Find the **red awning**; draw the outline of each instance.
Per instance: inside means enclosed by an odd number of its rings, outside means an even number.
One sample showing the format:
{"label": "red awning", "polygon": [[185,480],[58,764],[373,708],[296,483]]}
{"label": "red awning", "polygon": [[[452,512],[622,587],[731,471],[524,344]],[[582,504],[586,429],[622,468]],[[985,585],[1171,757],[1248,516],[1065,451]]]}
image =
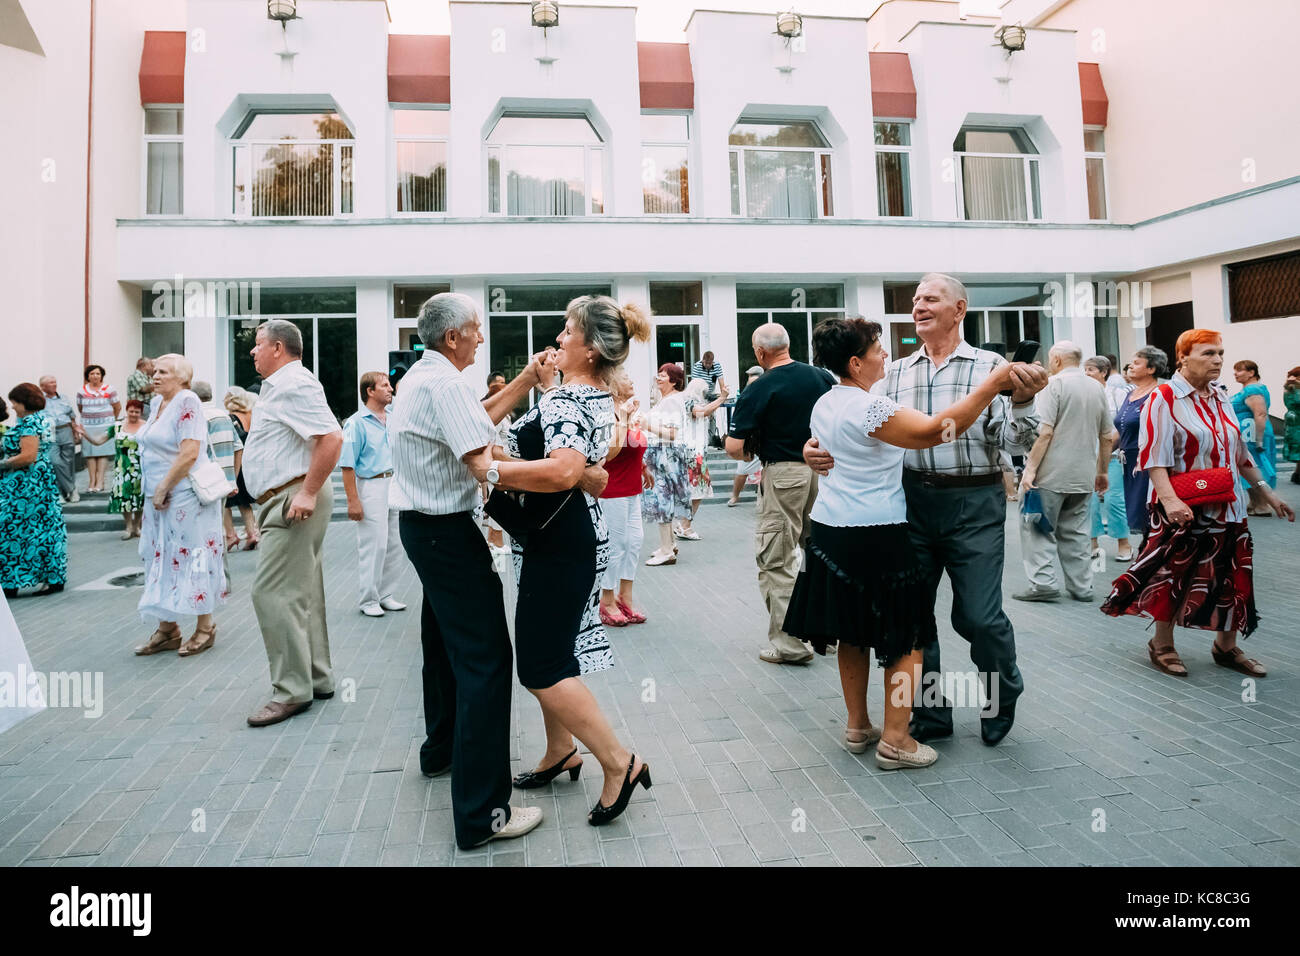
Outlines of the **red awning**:
{"label": "red awning", "polygon": [[1082,102],[1083,124],[1091,126],[1106,126],[1108,110],[1108,98],[1102,80],[1098,63],[1079,62],[1078,67]]}
{"label": "red awning", "polygon": [[916,118],[916,92],[908,54],[899,52],[870,52],[869,57],[872,105],[874,117],[891,118]]}
{"label": "red awning", "polygon": [[390,102],[450,104],[450,37],[425,35],[390,35],[388,46],[388,97]]}
{"label": "red awning", "polygon": [[651,109],[693,109],[693,77],[688,44],[658,42],[637,42],[641,108]]}
{"label": "red awning", "polygon": [[184,75],[186,48],[186,33],[182,31],[145,31],[139,75],[141,104],[179,104],[184,102]]}

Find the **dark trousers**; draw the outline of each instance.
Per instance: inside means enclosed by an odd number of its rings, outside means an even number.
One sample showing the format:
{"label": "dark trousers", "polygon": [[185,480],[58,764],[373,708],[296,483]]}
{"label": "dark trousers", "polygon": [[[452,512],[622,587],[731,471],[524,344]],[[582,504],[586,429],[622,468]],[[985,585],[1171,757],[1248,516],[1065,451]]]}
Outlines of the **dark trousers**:
{"label": "dark trousers", "polygon": [[423,586],[421,629],[426,740],[420,752],[421,770],[435,772],[451,764],[451,785],[456,842],[464,850],[481,843],[509,821],[512,786],[509,765],[509,729],[512,682],[512,655],[500,584],[485,541],[470,512],[436,517],[405,510],[399,517],[399,536]]}
{"label": "dark trousers", "polygon": [[[1002,609],[1002,578],[1004,558],[1005,492],[1001,482],[985,487],[961,489],[939,489],[924,487],[904,470],[904,480],[910,536],[925,579],[929,604],[933,610],[939,581],[946,570],[953,590],[951,624],[970,645],[970,655],[988,695],[990,675],[997,674],[997,705],[1001,711],[1014,703],[1023,690],[1023,681],[1017,665],[1013,627]],[[946,699],[941,706],[923,707],[919,698],[912,717],[918,724],[950,730],[952,726],[952,707]],[[940,648],[937,640],[924,650],[921,695],[941,675]]]}
{"label": "dark trousers", "polygon": [[58,443],[51,457],[58,486],[63,497],[70,498],[76,489],[76,471],[75,467],[76,447],[72,442]]}

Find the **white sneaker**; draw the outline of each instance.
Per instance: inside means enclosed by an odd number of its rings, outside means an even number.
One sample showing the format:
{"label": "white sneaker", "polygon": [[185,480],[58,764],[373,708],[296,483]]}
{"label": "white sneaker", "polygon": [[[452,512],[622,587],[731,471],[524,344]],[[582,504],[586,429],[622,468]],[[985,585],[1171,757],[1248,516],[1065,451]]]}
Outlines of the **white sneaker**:
{"label": "white sneaker", "polygon": [[380,617],[384,616],[384,609],[378,604],[370,604],[361,607],[361,613],[370,617]]}
{"label": "white sneaker", "polygon": [[408,606],[404,603],[390,597],[382,599],[379,606],[385,611],[392,611],[396,612],[406,610]]}
{"label": "white sneaker", "polygon": [[81,498],[78,492],[74,490],[71,496],[67,499],[69,503],[78,503],[81,499]]}
{"label": "white sneaker", "polygon": [[481,846],[495,839],[511,839],[521,837],[535,828],[542,822],[543,816],[542,808],[537,806],[520,807],[512,804],[510,808],[511,814],[510,819],[503,828],[477,845]]}

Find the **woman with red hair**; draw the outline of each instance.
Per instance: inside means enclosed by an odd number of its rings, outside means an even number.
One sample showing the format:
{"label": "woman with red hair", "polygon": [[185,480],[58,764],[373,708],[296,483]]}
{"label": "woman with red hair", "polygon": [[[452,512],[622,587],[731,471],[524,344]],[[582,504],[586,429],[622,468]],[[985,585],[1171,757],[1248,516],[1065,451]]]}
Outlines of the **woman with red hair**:
{"label": "woman with red hair", "polygon": [[1253,589],[1252,546],[1244,508],[1235,491],[1243,475],[1278,515],[1295,521],[1294,511],[1267,485],[1243,441],[1235,414],[1219,382],[1224,352],[1220,335],[1208,329],[1184,331],[1175,344],[1179,369],[1168,383],[1158,385],[1143,409],[1137,467],[1150,476],[1149,529],[1139,558],[1116,581],[1101,610],[1108,615],[1146,615],[1156,620],[1155,635],[1147,647],[1154,667],[1172,676],[1186,677],[1187,671],[1173,644],[1174,625],[1218,632],[1211,651],[1215,663],[1254,677],[1266,676],[1265,668],[1237,647],[1237,632],[1248,638],[1258,625]]}

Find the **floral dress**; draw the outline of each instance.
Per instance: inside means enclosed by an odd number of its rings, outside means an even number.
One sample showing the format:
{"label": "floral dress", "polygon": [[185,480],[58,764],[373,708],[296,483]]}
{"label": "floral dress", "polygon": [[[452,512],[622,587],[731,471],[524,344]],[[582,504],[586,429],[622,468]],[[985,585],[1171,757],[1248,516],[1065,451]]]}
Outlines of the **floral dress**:
{"label": "floral dress", "polygon": [[706,406],[709,402],[698,402],[687,399],[684,403],[685,413],[685,432],[689,440],[686,449],[687,478],[690,488],[690,501],[712,498],[713,493],[706,455],[711,417],[697,418],[694,414],[694,409],[697,405]]}
{"label": "floral dress", "polygon": [[115,439],[114,479],[107,513],[117,514],[125,512],[137,513],[143,511],[144,497],[139,451],[139,431],[130,435],[119,424],[116,429]]}
{"label": "floral dress", "polygon": [[168,506],[160,511],[153,506],[153,495],[179,453],[182,440],[193,439],[200,442],[200,455],[206,454],[207,436],[206,420],[197,396],[188,389],[177,392],[160,414],[161,397],[154,397],[147,423],[135,434],[139,444],[144,503],[139,553],[145,565],[144,589],[138,607],[144,621],[174,621],[180,616],[212,613],[225,600],[221,501],[202,506],[186,478],[171,489]]}
{"label": "floral dress", "polygon": [[1300,388],[1293,388],[1284,390],[1283,398],[1286,409],[1284,436],[1285,442],[1285,449],[1284,456],[1287,461],[1300,462]]}
{"label": "floral dress", "polygon": [[675,440],[660,439],[651,431],[647,431],[648,442],[644,462],[654,475],[654,486],[642,493],[642,514],[646,520],[659,524],[670,524],[676,519],[690,517],[691,487],[688,472],[687,446],[682,439],[686,418],[683,399],[679,393],[670,393],[659,401],[650,411],[650,422],[657,427],[676,429]]}
{"label": "floral dress", "polygon": [[18,454],[23,436],[36,435],[39,440],[37,459],[27,466],[0,471],[0,583],[6,589],[13,590],[37,586],[43,583],[63,584],[67,577],[67,540],[60,496],[50,456],[54,443],[54,424],[39,410],[20,419],[0,437],[0,457],[8,458]]}

